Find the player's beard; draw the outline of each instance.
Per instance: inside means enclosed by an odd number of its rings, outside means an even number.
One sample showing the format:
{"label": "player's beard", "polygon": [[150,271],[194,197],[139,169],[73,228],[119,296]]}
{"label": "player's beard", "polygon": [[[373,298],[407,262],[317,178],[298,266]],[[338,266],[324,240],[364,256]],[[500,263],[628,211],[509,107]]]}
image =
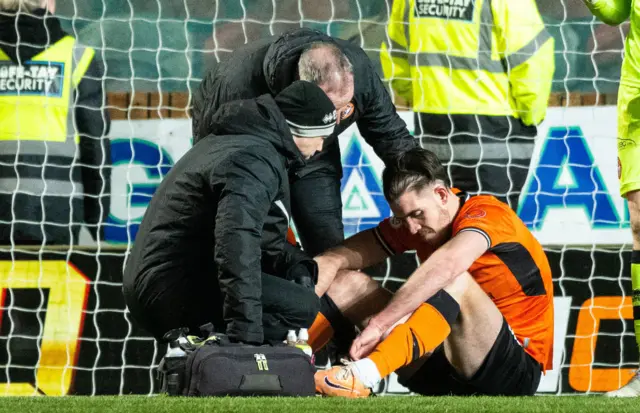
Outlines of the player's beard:
{"label": "player's beard", "polygon": [[438,248],[448,241],[451,236],[451,225],[452,221],[450,213],[446,206],[441,206],[439,209],[439,215],[438,219],[437,226],[434,228],[436,232],[429,242],[433,247]]}

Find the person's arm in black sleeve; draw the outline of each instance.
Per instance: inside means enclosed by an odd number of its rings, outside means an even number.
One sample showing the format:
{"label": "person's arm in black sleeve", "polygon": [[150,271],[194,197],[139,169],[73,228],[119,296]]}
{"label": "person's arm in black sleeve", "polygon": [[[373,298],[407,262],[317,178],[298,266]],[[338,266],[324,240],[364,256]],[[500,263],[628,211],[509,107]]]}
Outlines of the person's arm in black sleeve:
{"label": "person's arm in black sleeve", "polygon": [[262,255],[262,272],[278,277],[286,279],[313,289],[317,278],[317,266],[312,257],[302,250],[298,244],[294,245],[287,238],[287,233],[289,226],[289,212],[285,211],[282,203],[279,207],[275,202],[271,207],[267,219],[264,224],[261,241]]}
{"label": "person's arm in black sleeve", "polygon": [[224,170],[225,185],[221,192],[215,220],[215,252],[214,257],[218,270],[218,278],[221,291],[224,297],[223,312],[229,337],[235,340],[250,343],[262,343],[264,339],[262,321],[261,286],[261,239],[263,224],[279,187],[280,178],[272,165],[260,155],[248,151],[235,156]]}
{"label": "person's arm in black sleeve", "polygon": [[298,246],[292,244],[287,241],[283,241],[280,250],[276,251],[262,251],[262,264],[264,272],[289,280],[310,289],[314,289],[318,276],[318,269],[316,261]]}
{"label": "person's arm in black sleeve", "polygon": [[82,180],[84,188],[84,216],[85,224],[96,241],[100,240],[103,235],[97,231],[106,222],[109,212],[111,188],[111,155],[109,138],[110,120],[106,105],[105,95],[102,86],[103,69],[98,59],[94,57],[87,69],[84,76],[78,85],[75,111],[77,131],[80,137],[79,150]]}
{"label": "person's arm in black sleeve", "polygon": [[298,247],[290,244],[287,241],[282,255],[281,262],[286,275],[286,278],[313,291],[318,280],[318,266],[316,261],[306,253]]}
{"label": "person's arm in black sleeve", "polygon": [[363,63],[361,71],[354,73],[354,76],[360,76],[366,79],[366,85],[363,104],[364,112],[357,122],[358,128],[361,135],[385,164],[389,162],[393,156],[417,146],[418,142],[409,132],[405,123],[399,116],[388,92],[375,70],[369,58],[364,52],[360,51],[361,59],[367,59]]}

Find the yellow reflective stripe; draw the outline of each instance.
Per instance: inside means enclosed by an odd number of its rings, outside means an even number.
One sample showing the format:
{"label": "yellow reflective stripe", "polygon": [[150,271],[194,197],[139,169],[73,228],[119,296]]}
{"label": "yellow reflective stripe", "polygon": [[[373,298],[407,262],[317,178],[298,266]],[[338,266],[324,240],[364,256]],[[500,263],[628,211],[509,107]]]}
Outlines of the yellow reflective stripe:
{"label": "yellow reflective stripe", "polygon": [[501,61],[491,59],[489,52],[480,54],[477,58],[466,57],[449,55],[444,53],[417,53],[408,60],[412,66],[439,67],[450,68],[456,70],[479,70],[491,73],[505,73],[505,68]]}
{"label": "yellow reflective stripe", "polygon": [[43,194],[59,196],[70,196],[80,198],[83,196],[83,186],[82,182],[76,182],[68,180],[62,180],[22,177],[18,178],[0,178],[0,187],[4,192],[8,191],[29,194]]}
{"label": "yellow reflective stripe", "polygon": [[95,53],[94,49],[87,47],[84,52],[81,58],[77,63],[72,76],[73,88],[77,87],[80,82],[88,69],[89,65],[94,57]]}
{"label": "yellow reflective stripe", "polygon": [[[457,161],[472,161],[497,159],[524,160],[530,159],[535,145],[533,138],[528,142],[521,142],[505,141],[497,143],[482,142],[478,143],[451,143],[447,140],[441,141],[437,139],[430,139],[427,144],[430,151],[434,152],[440,159],[454,159]],[[474,135],[469,135],[475,137]]]}
{"label": "yellow reflective stripe", "polygon": [[10,60],[9,56],[0,48],[0,60]]}
{"label": "yellow reflective stripe", "polygon": [[391,40],[391,48],[389,51],[391,57],[406,60],[408,60],[409,56],[413,54],[408,52],[406,47],[400,44],[393,40]]}

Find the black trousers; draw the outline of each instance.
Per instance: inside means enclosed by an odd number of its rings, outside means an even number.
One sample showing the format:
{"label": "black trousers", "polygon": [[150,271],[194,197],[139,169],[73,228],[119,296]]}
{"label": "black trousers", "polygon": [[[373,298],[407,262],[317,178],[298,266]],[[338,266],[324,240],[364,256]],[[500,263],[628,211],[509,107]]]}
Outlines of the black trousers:
{"label": "black trousers", "polygon": [[[139,325],[153,335],[159,342],[168,330],[188,326],[190,334],[199,335],[199,327],[209,322],[213,323],[217,332],[226,332],[226,324],[223,317],[223,298],[216,282],[204,282],[200,280],[187,280],[183,279],[178,282],[164,282],[160,280],[144,291],[136,291],[127,285],[123,288],[125,300],[133,318]],[[309,328],[319,311],[319,300],[314,291],[284,279],[262,273],[262,294],[263,328],[265,341],[284,340],[289,329]]]}
{"label": "black trousers", "polygon": [[342,171],[339,149],[336,141],[324,152],[316,158],[311,159],[306,167],[290,175],[290,190],[292,215],[302,246],[307,254],[314,256],[340,244],[344,239],[344,227],[342,219],[342,204],[340,186]]}
{"label": "black trousers", "polygon": [[447,164],[447,170],[453,186],[466,192],[472,195],[482,194],[494,196],[503,202],[507,203],[514,211],[517,211],[520,196],[522,193],[528,174],[528,163],[524,164],[516,161],[509,164],[505,162],[503,165],[487,164],[480,163],[476,166]]}

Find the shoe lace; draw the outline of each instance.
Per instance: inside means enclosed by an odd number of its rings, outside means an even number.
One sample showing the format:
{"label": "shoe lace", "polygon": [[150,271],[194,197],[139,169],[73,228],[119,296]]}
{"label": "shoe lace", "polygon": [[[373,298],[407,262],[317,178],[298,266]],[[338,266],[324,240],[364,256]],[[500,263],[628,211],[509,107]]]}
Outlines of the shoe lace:
{"label": "shoe lace", "polygon": [[356,362],[347,358],[341,358],[340,361],[343,365],[348,366]]}
{"label": "shoe lace", "polygon": [[345,358],[341,358],[340,362],[344,365],[336,374],[336,378],[340,380],[346,380],[353,376],[352,367],[354,361]]}

